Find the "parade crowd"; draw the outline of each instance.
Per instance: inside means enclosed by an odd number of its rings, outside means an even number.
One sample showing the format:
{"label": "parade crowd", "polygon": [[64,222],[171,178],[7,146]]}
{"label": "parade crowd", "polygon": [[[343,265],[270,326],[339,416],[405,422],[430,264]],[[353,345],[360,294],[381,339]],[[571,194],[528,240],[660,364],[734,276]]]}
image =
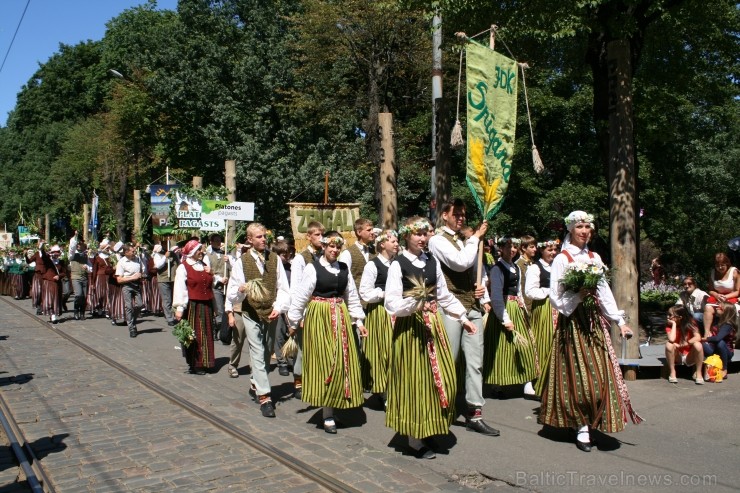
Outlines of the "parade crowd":
{"label": "parade crowd", "polygon": [[[6,251],[1,292],[19,299],[29,296],[38,314],[57,324],[68,302],[73,304],[73,318],[108,317],[113,325],[125,324],[132,338],[138,335],[137,320],[142,310],[164,317],[169,327],[187,321],[193,341],[182,350],[190,372],[197,375],[215,371],[214,341],[231,345],[226,375],[237,379],[245,342],[251,366],[249,392],[265,418],[276,416],[268,376],[274,354],[280,376],[293,376],[294,397],[322,410],[324,432],[338,433],[334,410],[363,406],[366,392],[375,395],[385,407],[386,425],[408,438],[409,452],[419,458],[435,458],[434,436],[447,434],[461,404],[466,430],[490,437],[501,434],[484,420],[484,386],[521,386],[523,398],[541,401],[540,424],[572,429],[575,445],[584,453],[592,450],[590,431],[621,432],[630,418],[636,424],[642,420],[633,409],[612,344],[610,326],[614,322],[626,338],[633,336],[606,280],[606,266],[588,246],[593,232],[593,216],[578,210],[565,217],[566,238],[501,237],[494,245],[484,240],[488,227],[485,221],[475,230],[466,226],[466,208],[460,200],[444,204],[438,229],[421,217],[408,218],[397,231],[376,228],[369,219],[358,219],[353,226],[357,241],[349,247],[337,231],[326,231],[320,222],[307,224],[307,247],[299,252],[283,237],[273,241],[263,224],[250,223],[244,241],[227,253],[219,234],[212,234],[206,246],[197,237],[173,246],[114,243],[104,240],[92,251],[74,234],[66,250],[40,242],[36,250]],[[721,330],[712,337],[684,322],[689,319],[704,322],[706,312],[686,314],[695,299],[687,296],[669,317],[669,349],[695,363],[700,381],[702,356],[713,350],[726,357],[726,345],[701,346],[731,337]],[[710,302],[713,317],[721,317],[727,306]],[[284,355],[287,340],[297,348]],[[671,381],[675,381],[675,367],[671,365]],[[735,282],[737,270],[728,273]]]}

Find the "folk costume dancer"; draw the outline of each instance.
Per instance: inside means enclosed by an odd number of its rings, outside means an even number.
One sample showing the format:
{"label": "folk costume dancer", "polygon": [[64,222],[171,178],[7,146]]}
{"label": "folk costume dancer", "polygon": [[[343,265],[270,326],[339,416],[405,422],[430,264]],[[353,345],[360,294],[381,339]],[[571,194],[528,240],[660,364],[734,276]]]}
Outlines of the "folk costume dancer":
{"label": "folk costume dancer", "polygon": [[88,245],[87,256],[87,264],[86,268],[87,274],[87,294],[85,304],[87,312],[91,318],[95,315],[95,302],[97,298],[95,282],[94,267],[95,260],[98,255],[97,249]]}
{"label": "folk costume dancer", "polygon": [[213,294],[213,307],[215,319],[214,334],[214,339],[218,340],[223,321],[226,284],[228,279],[228,272],[224,271],[227,263],[225,254],[222,248],[222,238],[219,234],[215,233],[210,236],[210,245],[207,250],[207,255],[208,259],[214,279]]}
{"label": "folk costume dancer", "polygon": [[42,280],[44,268],[40,249],[44,242],[39,242],[39,249],[36,251],[29,250],[27,257],[27,262],[29,266],[33,266],[34,272],[31,284],[30,297],[31,295],[32,305],[36,310],[36,315],[42,315]]}
{"label": "folk costume dancer", "polygon": [[531,265],[527,270],[525,281],[525,293],[532,301],[532,307],[530,323],[535,339],[537,352],[540,362],[541,375],[537,379],[534,389],[536,396],[541,396],[547,378],[546,374],[548,369],[557,319],[557,311],[552,307],[549,296],[550,292],[550,279],[551,263],[558,252],[559,240],[548,240],[537,244],[540,258]]}
{"label": "folk costume dancer", "polygon": [[52,246],[47,254],[44,250],[41,245],[39,249],[43,271],[42,276],[42,313],[50,317],[50,323],[57,324],[62,312],[62,301],[63,291],[62,281],[68,275],[68,271],[64,262],[60,259],[62,251],[59,245]]}
{"label": "folk costume dancer", "polygon": [[385,229],[375,239],[377,255],[366,264],[360,282],[359,291],[360,299],[367,304],[366,311],[365,326],[368,334],[364,346],[363,384],[364,388],[375,394],[379,395],[384,405],[386,401],[386,391],[390,358],[392,349],[393,329],[392,319],[384,307],[385,289],[389,267],[399,251],[398,235],[393,229]]}
{"label": "folk costume dancer", "polygon": [[123,257],[122,253],[124,245],[122,241],[118,241],[113,247],[111,256],[109,258],[110,264],[106,271],[108,278],[108,290],[107,311],[111,321],[111,325],[117,325],[121,322],[125,323],[126,316],[124,298],[122,287],[118,282],[116,271],[118,263]]}
{"label": "folk costume dancer", "polygon": [[151,278],[148,267],[151,257],[147,243],[136,244],[137,250],[136,257],[141,266],[141,273],[142,275],[140,280],[141,290],[141,313],[146,312],[155,313],[152,304],[152,285]]}
{"label": "folk costume dancer", "polygon": [[213,328],[212,291],[213,277],[209,268],[203,261],[205,250],[197,239],[190,239],[182,249],[182,260],[176,270],[173,297],[174,319],[179,322],[185,316],[193,331],[196,339],[187,348],[183,348],[183,352],[189,367],[189,373],[203,375],[215,367],[214,347],[212,334]]}
{"label": "folk costume dancer", "polygon": [[446,202],[442,207],[441,218],[444,224],[440,232],[429,240],[429,250],[438,262],[449,291],[462,303],[466,310],[466,318],[476,326],[477,330],[472,333],[465,331],[463,322],[457,317],[448,316],[444,311],[441,317],[451,345],[453,359],[458,363],[461,349],[464,356],[464,369],[460,367],[459,372],[464,372],[466,411],[466,429],[487,436],[499,436],[500,432],[486,423],[482,418],[482,408],[485,403],[483,392],[484,329],[483,322],[484,314],[490,311],[490,300],[485,288],[487,276],[482,275],[481,286],[476,285],[476,264],[479,245],[488,228],[486,221],[467,240],[463,240],[460,232],[464,225],[466,216],[465,204],[460,200]]}
{"label": "folk costume dancer", "polygon": [[[306,266],[320,259],[323,255],[323,245],[322,241],[325,228],[319,221],[311,221],[307,226],[306,238],[308,242],[308,246],[291,261],[291,275],[290,279],[291,293],[291,300],[294,296],[293,291],[301,284],[304,270]],[[302,399],[302,378],[303,356],[302,342],[303,332],[294,332],[294,339],[299,349],[295,358],[293,370],[294,378],[294,398],[298,399]]]}
{"label": "folk costume dancer", "polygon": [[354,244],[349,246],[340,253],[338,260],[346,264],[350,270],[352,276],[356,286],[359,286],[364,269],[368,261],[375,257],[375,251],[374,244],[375,234],[373,224],[369,219],[359,218],[354,223],[354,230],[357,240]]}
{"label": "folk costume dancer", "polygon": [[95,293],[96,297],[95,302],[92,306],[96,316],[106,316],[108,293],[108,288],[109,284],[108,279],[111,267],[110,250],[110,245],[109,240],[105,239],[100,242],[98,249],[98,253],[93,262],[93,275],[95,286]]}
{"label": "folk costume dancer", "polygon": [[[629,416],[636,425],[643,420],[632,408],[628,392],[611,342],[609,321],[617,322],[623,337],[631,337],[632,331],[624,319],[624,312],[619,310],[606,280],[602,279],[595,291],[583,289],[578,292],[566,290],[562,280],[570,263],[594,261],[601,263],[599,255],[589,250],[587,244],[593,228],[593,216],[582,211],[575,211],[566,216],[565,223],[568,231],[560,254],[555,257],[551,267],[550,300],[559,313],[546,387],[543,392],[539,423],[555,427],[577,429],[576,446],[581,451],[590,452],[592,447],[589,429],[597,429],[605,433],[614,433],[623,430]],[[596,302],[591,308],[584,303],[587,297],[593,297]]]}
{"label": "folk costume dancer", "polygon": [[[289,364],[292,366],[293,358],[286,358],[282,352],[282,348],[288,339],[288,333],[287,314],[278,318],[276,333],[274,350],[278,368],[278,371],[281,376],[290,376]],[[272,253],[278,255],[286,274],[289,283],[290,285],[291,267],[291,262],[295,254],[294,248],[289,245],[287,241],[279,237],[278,241],[275,242],[270,249]]]}
{"label": "folk costume dancer", "polygon": [[[252,369],[250,393],[260,405],[260,411],[264,417],[275,417],[274,405],[271,399],[271,388],[268,376],[275,340],[275,334],[278,318],[288,309],[290,292],[287,278],[278,255],[270,253],[267,249],[266,227],[259,223],[251,223],[247,228],[247,238],[252,247],[241,258],[241,262],[236,262],[228,282],[228,299],[232,305],[241,303],[242,317],[249,346]],[[250,288],[249,282],[261,285],[258,290],[256,285]]]}
{"label": "folk costume dancer", "polygon": [[525,235],[520,238],[519,251],[520,255],[515,264],[519,267],[521,273],[520,280],[520,288],[526,309],[526,314],[528,321],[532,322],[530,318],[532,311],[532,302],[533,300],[526,295],[525,288],[526,273],[529,266],[533,265],[536,259],[537,249],[537,241],[533,236]]}
{"label": "folk costume dancer", "polygon": [[154,264],[153,246],[152,251],[152,255],[146,255],[146,264],[141,264],[147,273],[147,277],[143,285],[147,291],[148,301],[148,310],[152,313],[158,316],[162,316],[163,314],[162,300],[159,288],[158,275],[158,271]]}
{"label": "folk costume dancer", "polygon": [[466,316],[466,309],[449,291],[442,271],[434,257],[426,253],[427,233],[431,226],[427,220],[417,216],[408,219],[399,231],[407,247],[398,255],[389,268],[384,305],[389,314],[396,317],[388,375],[386,417],[386,425],[407,437],[413,454],[418,458],[431,459],[437,457],[431,443],[421,441],[430,436],[449,433],[449,428],[455,417],[455,398],[457,391],[456,371],[450,343],[437,306],[442,307],[451,317],[460,321],[467,332],[475,333],[477,328]]}
{"label": "folk costume dancer", "polygon": [[172,311],[173,291],[176,270],[179,264],[177,253],[180,249],[176,246],[162,253],[163,248],[162,245],[155,245],[153,249],[153,258],[154,266],[157,271],[157,282],[161,299],[162,311],[168,326],[172,326],[176,325]]}
{"label": "folk costume dancer", "polygon": [[[302,400],[314,406],[323,407],[324,431],[335,435],[337,431],[333,408],[347,409],[362,406],[364,402],[358,346],[352,330],[353,321],[361,337],[367,336],[363,321],[365,317],[352,277],[346,264],[336,261],[344,241],[338,232],[332,231],[323,236],[324,254],[320,259],[306,266],[303,272],[301,283],[293,286],[292,298],[288,315],[291,335],[298,330],[303,331],[304,368]],[[302,319],[304,324],[302,330],[299,324]]]}
{"label": "folk costume dancer", "polygon": [[16,251],[10,250],[6,265],[7,265],[6,272],[8,276],[11,290],[11,295],[17,300],[23,299],[25,296],[25,291],[24,274],[26,270],[26,263],[24,258],[16,254]]}
{"label": "folk costume dancer", "polygon": [[133,245],[129,244],[125,244],[122,248],[122,257],[118,262],[116,268],[115,275],[117,283],[120,287],[124,303],[125,319],[127,323],[130,337],[135,339],[138,334],[136,322],[137,322],[138,314],[143,304],[142,295],[142,287],[143,267]]}
{"label": "folk costume dancer", "polygon": [[521,272],[513,262],[520,242],[518,238],[505,237],[499,240],[500,258],[489,271],[491,290],[490,296],[495,316],[489,317],[485,338],[486,348],[484,366],[485,383],[502,386],[524,384],[524,394],[526,398],[534,398],[535,392],[531,382],[541,373],[534,338],[525,313],[525,308],[520,289]]}
{"label": "folk costume dancer", "polygon": [[68,250],[69,273],[74,295],[74,320],[85,320],[88,291],[88,269],[89,259],[87,253],[87,245],[83,242],[79,241],[78,232],[75,230],[74,235],[70,240]]}
{"label": "folk costume dancer", "polygon": [[[230,348],[230,357],[227,372],[230,378],[239,378],[238,370],[242,355],[244,342],[246,341],[246,331],[244,321],[242,315],[242,303],[233,303],[229,300],[229,296],[225,297],[225,311],[228,321],[228,326],[232,333]],[[237,244],[233,255],[228,255],[228,260],[230,264],[230,272],[233,272],[236,264],[241,262],[242,255],[248,251],[247,245]],[[248,369],[251,366],[247,365]]]}

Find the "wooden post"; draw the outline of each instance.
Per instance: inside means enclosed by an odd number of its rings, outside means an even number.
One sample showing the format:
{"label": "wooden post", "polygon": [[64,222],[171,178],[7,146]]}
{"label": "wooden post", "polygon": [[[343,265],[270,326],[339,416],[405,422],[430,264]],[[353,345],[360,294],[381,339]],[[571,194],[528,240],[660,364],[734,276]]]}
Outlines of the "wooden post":
{"label": "wooden post", "polygon": [[381,144],[382,160],[380,168],[381,210],[381,215],[380,220],[383,228],[397,229],[397,186],[395,156],[393,137],[393,117],[392,113],[379,113],[379,123],[381,139]]}
{"label": "wooden post", "polygon": [[328,196],[329,176],[329,170],[325,171],[325,180],[324,199],[324,204],[328,204]]}
{"label": "wooden post", "polygon": [[[225,160],[225,185],[228,191],[227,199],[231,202],[236,202],[236,165],[235,160]],[[231,220],[226,222],[226,236],[233,239],[235,232],[235,222]],[[226,245],[226,249],[228,250],[228,245]]]}
{"label": "wooden post", "polygon": [[141,236],[141,194],[140,190],[134,190],[133,193],[134,224],[134,240],[137,241]]}
{"label": "wooden post", "polygon": [[45,214],[45,240],[48,244],[51,240],[50,229],[50,216],[47,212],[47,214]]}
{"label": "wooden post", "polygon": [[[636,336],[624,342],[615,327],[612,331],[612,338],[618,355],[620,344],[627,344],[626,355],[629,359],[639,358],[639,338],[637,334],[639,315],[639,270],[637,264],[637,238],[636,221],[637,203],[635,157],[633,138],[630,48],[626,40],[616,40],[607,44],[607,60],[609,83],[609,137],[610,229],[610,240],[612,264],[612,286],[617,306],[624,311]],[[628,366],[623,373],[626,380],[636,380],[636,369]]]}
{"label": "wooden post", "polygon": [[202,189],[203,187],[203,177],[198,176],[194,176],[192,180],[192,188],[197,189]]}
{"label": "wooden post", "polygon": [[83,226],[82,224],[83,241],[88,244],[89,234],[88,230],[89,228],[89,208],[88,204],[84,204],[83,207]]}

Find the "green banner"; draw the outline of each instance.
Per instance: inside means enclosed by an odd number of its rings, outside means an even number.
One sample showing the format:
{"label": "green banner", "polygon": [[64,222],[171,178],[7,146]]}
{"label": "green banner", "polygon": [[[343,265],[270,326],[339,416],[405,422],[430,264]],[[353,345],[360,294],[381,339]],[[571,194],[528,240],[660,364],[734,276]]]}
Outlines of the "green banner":
{"label": "green banner", "polygon": [[466,48],[467,68],[466,72],[467,114],[467,175],[466,180],[484,218],[489,219],[497,213],[503,203],[511,173],[516,124],[517,91],[518,73],[516,62],[476,43],[468,43]]}

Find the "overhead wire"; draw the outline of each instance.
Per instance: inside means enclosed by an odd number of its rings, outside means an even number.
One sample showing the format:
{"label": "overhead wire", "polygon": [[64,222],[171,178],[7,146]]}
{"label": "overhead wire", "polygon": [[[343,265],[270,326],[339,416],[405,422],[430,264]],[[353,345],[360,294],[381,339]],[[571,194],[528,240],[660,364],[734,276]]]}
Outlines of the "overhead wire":
{"label": "overhead wire", "polygon": [[13,45],[15,39],[23,20],[31,0],[27,0],[27,2],[21,17],[19,21],[15,31],[13,37],[7,50],[2,63],[0,66],[0,72],[1,74],[5,64]]}

